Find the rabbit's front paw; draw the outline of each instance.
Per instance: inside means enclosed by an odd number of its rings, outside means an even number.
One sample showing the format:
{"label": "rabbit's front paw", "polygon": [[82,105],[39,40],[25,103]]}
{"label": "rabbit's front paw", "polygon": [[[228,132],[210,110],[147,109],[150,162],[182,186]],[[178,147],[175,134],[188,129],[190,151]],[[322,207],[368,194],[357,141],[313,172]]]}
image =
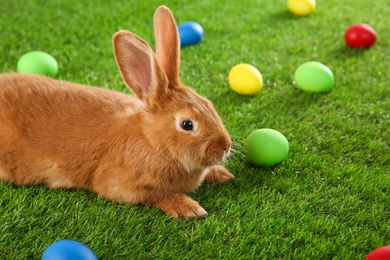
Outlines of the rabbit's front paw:
{"label": "rabbit's front paw", "polygon": [[169,215],[177,219],[194,218],[202,217],[207,215],[207,212],[195,201],[186,195],[184,194],[173,194],[168,196],[167,196],[156,203],[155,202],[155,206],[163,211]]}
{"label": "rabbit's front paw", "polygon": [[236,177],[228,171],[225,167],[221,166],[212,166],[205,171],[207,171],[206,175],[204,179],[205,182],[214,183],[223,183],[234,179]]}

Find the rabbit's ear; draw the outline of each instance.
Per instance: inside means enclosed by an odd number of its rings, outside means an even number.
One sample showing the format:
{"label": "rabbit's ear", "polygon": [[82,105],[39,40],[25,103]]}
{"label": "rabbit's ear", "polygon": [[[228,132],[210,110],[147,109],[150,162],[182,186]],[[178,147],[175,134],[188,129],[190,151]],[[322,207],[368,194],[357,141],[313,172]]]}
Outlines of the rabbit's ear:
{"label": "rabbit's ear", "polygon": [[156,55],[158,60],[166,74],[170,83],[170,86],[179,86],[180,84],[179,71],[180,73],[180,43],[178,31],[176,23],[174,17],[172,13],[168,8],[164,6],[160,6],[156,11],[154,15],[154,25],[156,40]]}
{"label": "rabbit's ear", "polygon": [[115,58],[122,77],[127,86],[131,89],[136,96],[147,103],[149,105],[153,105],[154,98],[160,96],[167,92],[168,81],[164,72],[157,61],[154,53],[148,44],[136,35],[127,31],[119,31],[113,35],[113,45]]}

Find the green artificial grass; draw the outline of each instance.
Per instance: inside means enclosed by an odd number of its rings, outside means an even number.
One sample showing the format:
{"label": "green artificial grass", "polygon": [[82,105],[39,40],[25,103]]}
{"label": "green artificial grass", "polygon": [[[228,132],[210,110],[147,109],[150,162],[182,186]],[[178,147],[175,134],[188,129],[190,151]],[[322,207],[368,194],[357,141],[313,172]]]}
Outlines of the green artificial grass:
{"label": "green artificial grass", "polygon": [[[175,221],[155,208],[117,204],[103,199],[92,193],[79,190],[73,191],[49,190],[44,187],[16,187],[8,183],[0,183],[0,259],[39,259],[50,244],[60,239],[75,239],[90,247],[100,259],[363,259],[371,250],[390,243],[390,132],[390,61],[388,21],[390,6],[387,0],[336,0],[318,1],[315,13],[308,17],[296,17],[288,12],[285,0],[241,1],[135,1],[37,0],[25,1],[2,1],[0,8],[0,62],[2,72],[15,71],[18,58],[27,51],[40,50],[50,53],[60,64],[59,79],[129,92],[122,82],[113,57],[111,37],[120,28],[133,31],[154,46],[152,16],[157,5],[164,4],[170,7],[179,23],[190,20],[199,22],[205,30],[205,38],[200,44],[182,49],[182,81],[213,101],[236,144],[236,153],[225,164],[238,178],[224,185],[203,185],[191,195],[210,213],[205,219]],[[285,135],[291,145],[288,157],[279,165],[272,167],[253,167],[241,155],[243,139],[253,130],[264,127],[276,129]],[[293,81],[294,71],[301,63],[313,60],[323,63],[333,71],[336,83],[332,92],[321,94],[304,93],[296,88]],[[233,92],[228,85],[227,76],[231,67],[242,62],[251,64],[259,69],[264,79],[263,91],[252,97],[241,96]],[[352,50],[345,46],[343,35],[349,25],[360,22],[368,23],[378,32],[378,42],[369,50]]]}

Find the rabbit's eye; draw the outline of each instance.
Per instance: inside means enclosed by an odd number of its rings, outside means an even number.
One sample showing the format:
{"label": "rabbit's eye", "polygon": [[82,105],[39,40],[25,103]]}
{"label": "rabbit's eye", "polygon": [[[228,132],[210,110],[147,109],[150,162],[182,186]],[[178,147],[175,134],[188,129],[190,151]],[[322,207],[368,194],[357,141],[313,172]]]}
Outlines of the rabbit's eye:
{"label": "rabbit's eye", "polygon": [[183,130],[188,131],[192,131],[194,128],[194,123],[190,120],[184,120],[180,122],[180,125]]}

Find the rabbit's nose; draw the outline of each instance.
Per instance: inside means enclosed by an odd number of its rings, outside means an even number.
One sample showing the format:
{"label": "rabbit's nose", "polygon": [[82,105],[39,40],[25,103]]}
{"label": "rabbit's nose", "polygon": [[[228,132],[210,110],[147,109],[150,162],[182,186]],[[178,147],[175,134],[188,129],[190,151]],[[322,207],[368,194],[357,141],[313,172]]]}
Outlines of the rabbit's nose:
{"label": "rabbit's nose", "polygon": [[226,144],[228,145],[223,146],[224,156],[226,156],[230,154],[231,149],[231,145],[230,144]]}
{"label": "rabbit's nose", "polygon": [[219,141],[220,148],[222,148],[225,153],[227,151],[230,150],[231,145],[229,141],[224,138],[221,138],[217,141]]}

